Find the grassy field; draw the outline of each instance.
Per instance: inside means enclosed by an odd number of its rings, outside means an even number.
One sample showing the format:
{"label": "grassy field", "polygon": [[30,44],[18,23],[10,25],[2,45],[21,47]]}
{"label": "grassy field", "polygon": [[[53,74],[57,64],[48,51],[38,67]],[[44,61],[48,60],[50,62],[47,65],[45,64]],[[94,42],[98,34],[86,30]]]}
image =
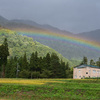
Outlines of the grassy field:
{"label": "grassy field", "polygon": [[100,100],[100,79],[84,79],[80,80],[66,79],[0,79],[0,100]]}

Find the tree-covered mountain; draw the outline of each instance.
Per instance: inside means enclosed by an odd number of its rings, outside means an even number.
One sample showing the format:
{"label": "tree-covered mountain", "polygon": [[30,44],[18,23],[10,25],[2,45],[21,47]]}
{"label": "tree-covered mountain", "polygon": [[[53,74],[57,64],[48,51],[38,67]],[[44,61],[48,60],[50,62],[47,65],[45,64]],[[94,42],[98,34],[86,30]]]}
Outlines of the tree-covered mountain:
{"label": "tree-covered mountain", "polygon": [[13,56],[14,58],[14,56],[18,57],[22,56],[26,53],[29,58],[32,53],[37,51],[39,56],[43,56],[42,57],[46,56],[47,53],[51,53],[49,54],[55,53],[57,54],[59,58],[66,62],[69,62],[71,66],[73,65],[72,62],[67,59],[60,54],[56,51],[53,49],[38,42],[33,40],[32,38],[25,36],[20,35],[14,31],[12,31],[8,29],[1,28],[0,31],[0,45],[2,44],[5,38],[7,38],[9,47],[10,57]]}
{"label": "tree-covered mountain", "polygon": [[60,53],[65,57],[69,59],[73,59],[76,60],[74,59],[79,60],[83,60],[81,59],[85,56],[89,58],[90,59],[95,59],[95,60],[99,58],[100,57],[100,53],[95,50],[92,50],[88,48],[86,48],[80,45],[74,45],[70,43],[65,43],[61,41],[46,40],[44,40],[40,38],[35,38],[35,40],[45,45],[47,45],[52,48],[59,52]]}
{"label": "tree-covered mountain", "polygon": [[32,78],[30,79],[35,78],[72,78],[72,72],[73,72],[71,68],[70,67],[68,61],[66,64],[64,61],[60,60],[56,53],[52,53],[50,56],[50,53],[47,53],[45,57],[38,56],[38,52],[37,51],[32,53],[29,59],[27,59],[27,57],[26,53],[22,56],[18,58],[19,57],[13,56],[15,57],[9,57],[11,58],[7,59],[9,55],[9,51],[8,46],[7,38],[5,38],[3,44],[0,45],[0,77],[3,78],[16,78],[14,77],[19,78],[17,77],[22,78]]}

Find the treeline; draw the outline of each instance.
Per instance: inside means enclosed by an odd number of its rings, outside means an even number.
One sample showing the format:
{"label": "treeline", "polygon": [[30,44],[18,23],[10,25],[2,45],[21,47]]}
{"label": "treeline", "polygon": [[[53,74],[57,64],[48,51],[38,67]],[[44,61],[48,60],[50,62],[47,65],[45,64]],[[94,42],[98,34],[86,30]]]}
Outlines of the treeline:
{"label": "treeline", "polygon": [[92,59],[89,61],[87,57],[83,57],[83,59],[81,63],[81,65],[84,64],[88,65],[89,63],[89,65],[98,66],[100,67],[100,59],[99,57],[98,61],[95,61]]}
{"label": "treeline", "polygon": [[[69,66],[69,64],[64,62],[58,58],[57,54],[53,53],[50,55],[48,52],[45,57],[40,57],[38,56],[38,52],[34,52],[32,53],[30,58],[27,58],[26,52],[22,57],[18,58],[16,57],[12,57],[7,60],[7,58],[9,55],[7,40],[6,38],[4,42],[0,47],[0,75],[1,77],[12,78],[17,78],[15,77],[20,78],[70,78],[72,77],[72,73],[73,73]],[[6,47],[2,50],[2,45]],[[5,57],[2,57],[3,56]]]}

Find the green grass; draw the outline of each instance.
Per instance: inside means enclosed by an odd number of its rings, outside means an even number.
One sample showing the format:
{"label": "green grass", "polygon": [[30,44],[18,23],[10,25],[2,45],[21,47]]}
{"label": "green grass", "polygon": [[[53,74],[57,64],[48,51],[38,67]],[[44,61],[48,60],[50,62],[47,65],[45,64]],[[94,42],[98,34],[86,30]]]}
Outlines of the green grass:
{"label": "green grass", "polygon": [[[91,80],[87,79],[80,80],[66,79],[46,79],[46,81],[48,81],[44,84],[40,85],[33,84],[35,85],[29,84],[19,84],[0,83],[0,99],[9,100],[100,100],[100,79],[96,80],[97,79],[89,79]],[[39,79],[39,81],[44,81],[45,79]],[[17,79],[13,79],[11,80],[15,80]],[[33,80],[31,81],[35,81],[37,80]]]}

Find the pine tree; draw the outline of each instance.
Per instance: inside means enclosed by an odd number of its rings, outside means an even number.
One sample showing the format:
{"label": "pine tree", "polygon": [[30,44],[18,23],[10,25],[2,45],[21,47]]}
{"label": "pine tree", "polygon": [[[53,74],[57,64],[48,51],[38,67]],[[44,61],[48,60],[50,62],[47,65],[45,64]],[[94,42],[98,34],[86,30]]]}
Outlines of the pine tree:
{"label": "pine tree", "polygon": [[22,67],[27,70],[29,69],[28,64],[26,53],[26,51],[23,58]]}
{"label": "pine tree", "polygon": [[49,53],[48,52],[45,58],[46,68],[46,69],[50,70],[50,66],[51,58]]}
{"label": "pine tree", "polygon": [[2,77],[5,77],[5,67],[7,63],[7,57],[9,56],[9,52],[8,47],[7,39],[6,37],[3,43],[0,47],[0,64],[2,67]]}
{"label": "pine tree", "polygon": [[0,47],[0,54],[1,64],[2,64],[6,65],[7,61],[7,57],[9,56],[9,52],[8,47],[7,39],[6,37],[3,43]]}
{"label": "pine tree", "polygon": [[95,61],[94,63],[93,59],[90,60],[90,65],[95,65]]}
{"label": "pine tree", "polygon": [[29,65],[27,59],[26,52],[23,57],[20,57],[19,62],[19,68],[20,72],[19,73],[19,77],[24,78],[25,78],[26,74],[25,76],[25,73],[28,75],[27,78],[29,77]]}
{"label": "pine tree", "polygon": [[88,64],[88,60],[87,57],[83,57],[83,60],[81,64],[86,64],[87,65]]}
{"label": "pine tree", "polygon": [[[37,50],[34,54],[33,52],[30,59],[30,66],[31,78],[35,77],[33,76],[33,73],[35,73],[34,75],[36,74],[37,75],[36,73],[39,73],[41,72],[41,62],[42,58],[39,58],[38,55]],[[37,74],[39,75],[41,74]],[[39,77],[40,76],[38,76],[38,77]]]}
{"label": "pine tree", "polygon": [[68,61],[66,65],[65,64],[66,73],[66,77],[69,78],[70,74],[70,69]]}
{"label": "pine tree", "polygon": [[58,58],[57,54],[53,53],[51,55],[51,68],[52,76],[51,77],[55,78],[59,78],[61,73],[60,74],[60,69],[59,56]]}
{"label": "pine tree", "polygon": [[31,55],[30,60],[30,71],[35,71],[35,58],[34,51]]}
{"label": "pine tree", "polygon": [[65,69],[67,70],[71,69],[69,67],[69,63],[67,62],[66,66],[65,64]]}
{"label": "pine tree", "polygon": [[17,61],[15,61],[15,60],[12,56],[7,62],[6,69],[5,70],[5,74],[6,78],[15,78],[16,76],[17,65]]}
{"label": "pine tree", "polygon": [[34,61],[35,65],[34,63],[35,71],[39,71],[37,70],[38,68],[38,55],[37,50],[34,55],[35,59],[34,58],[35,62]]}
{"label": "pine tree", "polygon": [[61,73],[60,76],[61,78],[65,78],[66,76],[66,68],[65,61],[64,63],[61,59],[60,69]]}
{"label": "pine tree", "polygon": [[96,65],[100,67],[100,57],[99,59],[96,63]]}

